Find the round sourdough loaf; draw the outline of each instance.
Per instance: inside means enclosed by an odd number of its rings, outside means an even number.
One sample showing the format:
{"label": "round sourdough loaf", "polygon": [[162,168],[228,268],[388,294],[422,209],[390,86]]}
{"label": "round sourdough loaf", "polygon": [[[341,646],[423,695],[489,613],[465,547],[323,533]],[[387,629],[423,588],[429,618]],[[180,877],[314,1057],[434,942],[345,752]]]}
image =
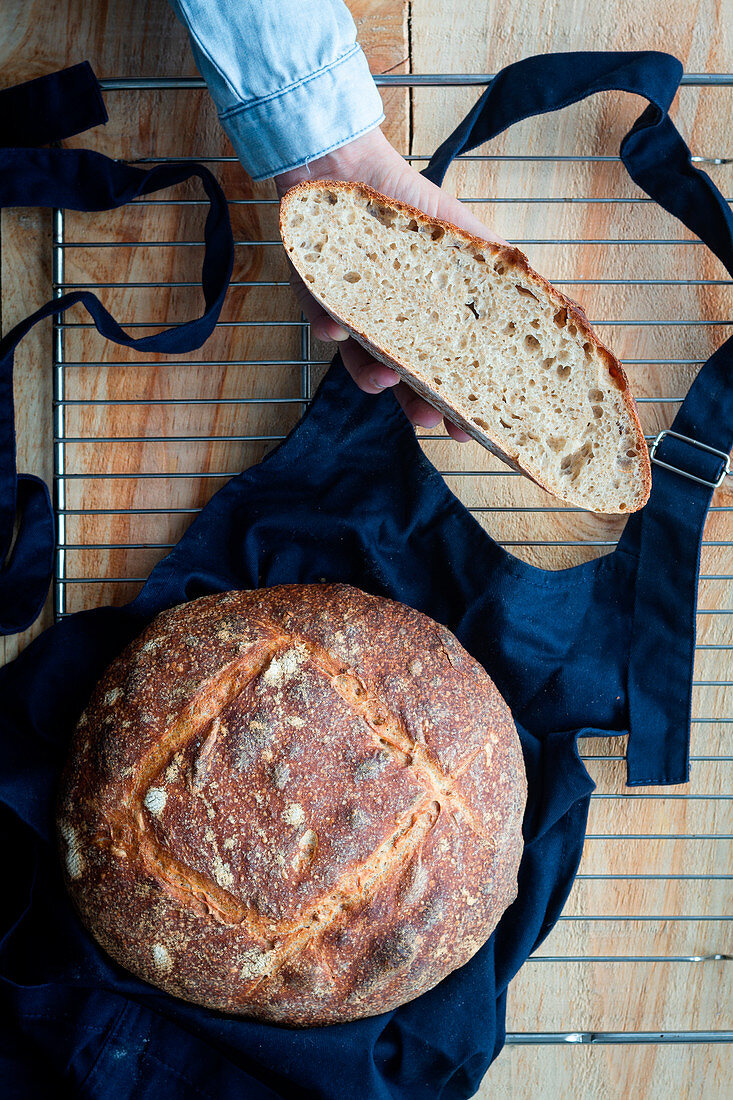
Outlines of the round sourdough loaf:
{"label": "round sourdough loaf", "polygon": [[301,1026],[339,1022],[388,1010],[430,989],[479,950],[516,894],[526,783],[520,745],[508,708],[485,672],[446,628],[409,607],[341,585],[287,586],[206,596],[162,614],[108,669],[78,725],[62,784],[58,825],[67,885],[84,923],[107,952],[128,970],[171,994],[218,1010]]}

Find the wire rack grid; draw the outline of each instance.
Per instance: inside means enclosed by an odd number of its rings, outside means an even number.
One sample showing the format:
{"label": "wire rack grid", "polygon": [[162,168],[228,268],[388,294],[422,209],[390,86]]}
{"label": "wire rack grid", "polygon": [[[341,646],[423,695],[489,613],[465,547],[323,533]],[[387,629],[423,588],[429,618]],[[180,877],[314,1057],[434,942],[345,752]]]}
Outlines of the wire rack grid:
{"label": "wire rack grid", "polygon": [[[53,332],[54,422],[54,483],[58,541],[55,571],[54,608],[57,619],[73,613],[68,594],[78,586],[97,587],[101,604],[108,585],[137,585],[145,581],[140,572],[80,576],[72,564],[75,552],[145,551],[160,557],[177,540],[128,537],[95,541],[71,523],[89,516],[178,516],[183,524],[200,510],[200,503],[186,502],[164,507],[93,507],[85,498],[84,484],[93,481],[165,483],[166,489],[189,481],[206,482],[217,489],[236,469],[142,470],[135,465],[140,444],[255,444],[267,448],[284,438],[285,431],[212,431],[208,434],[97,433],[79,434],[69,419],[74,409],[144,407],[151,415],[158,409],[233,406],[244,415],[263,405],[292,417],[301,413],[311,399],[315,372],[326,367],[327,359],[314,357],[309,326],[303,316],[294,320],[265,321],[254,318],[221,321],[219,328],[291,330],[299,344],[299,354],[284,359],[188,359],[188,366],[246,367],[261,370],[267,386],[271,369],[285,368],[297,376],[297,392],[290,395],[138,398],[78,397],[68,380],[70,368],[134,370],[132,362],[69,356],[69,331],[93,328],[89,323],[56,318]],[[67,273],[67,258],[71,250],[131,248],[175,249],[201,247],[200,239],[147,240],[133,235],[124,240],[76,239],[69,235],[67,212],[54,210],[52,256],[54,292],[57,297],[71,289],[185,290],[200,285],[194,279],[173,281],[90,279]],[[596,1031],[510,1032],[509,1044],[721,1043],[733,1041],[733,1029],[676,1031]],[[598,962],[722,965],[733,958],[727,945],[698,953],[548,954],[533,957],[532,964]],[[733,286],[733,280],[722,278],[582,278],[554,279],[561,287],[594,286],[711,288]],[[563,914],[560,921],[613,922],[717,922],[729,928],[730,911],[697,913]],[[716,845],[732,841],[733,832],[660,832],[590,832],[587,840],[603,842],[714,841]],[[376,77],[382,87],[482,87],[491,81],[492,75],[442,74],[409,74]],[[651,201],[641,196],[575,198],[566,194],[513,197],[460,196],[472,203],[612,204],[634,206]],[[600,790],[594,793],[594,800],[683,802],[730,805],[733,795],[711,790],[700,793],[633,793]],[[723,883],[733,879],[730,874],[614,873],[580,873],[579,883],[622,881]],[[476,154],[459,158],[465,162],[575,162],[592,166],[619,161],[612,155],[525,154]],[[512,241],[518,245],[638,245],[663,248],[672,239],[647,237],[525,238]],[[578,547],[597,553],[616,545],[617,530],[607,536],[560,539],[519,538],[502,541],[506,547]],[[116,92],[202,89],[201,79],[103,79],[103,89]],[[708,325],[724,331],[733,319],[676,318],[600,321],[594,323],[643,328]],[[521,513],[525,515],[582,512],[541,502],[472,504],[476,514]],[[704,538],[703,546],[727,551],[727,568],[701,574],[703,580],[727,585],[733,578],[730,549],[733,545],[728,526],[724,538]],[[475,479],[518,477],[513,470],[488,467],[484,469],[440,469],[445,476],[466,484]],[[684,86],[733,88],[733,73],[684,75]],[[671,366],[694,370],[702,360],[679,357],[627,360],[625,366]],[[104,445],[129,446],[131,458],[126,470],[105,470]],[[101,458],[101,470],[77,471],[72,448],[91,444]],[[135,207],[204,207],[198,198],[157,198],[137,201]],[[659,392],[638,399],[662,409],[669,423],[682,399]],[[237,279],[231,285],[271,293],[288,285],[285,279]],[[157,156],[138,158],[137,163],[185,160],[221,165],[237,160],[232,156],[194,157]],[[623,754],[597,747],[583,753],[585,761],[621,765]],[[733,713],[696,716],[696,725],[713,730],[733,723]],[[733,668],[721,678],[694,680],[696,689],[733,687]],[[698,754],[691,757],[696,765],[731,765],[733,755]],[[698,651],[731,651],[733,643],[724,631],[722,640],[698,643]],[[276,207],[273,198],[231,199],[232,207]],[[698,607],[700,618],[722,616],[727,623],[733,607]],[[239,238],[235,245],[269,249],[279,247],[280,241]],[[693,156],[700,165],[733,165],[733,156]],[[129,330],[162,325],[163,321],[122,321]],[[418,431],[425,444],[448,437]],[[713,513],[731,513],[733,506],[715,503]],[[696,246],[695,239],[673,238],[677,244]],[[427,155],[408,155],[415,164],[427,161]],[[154,362],[135,361],[137,366],[156,367]]]}

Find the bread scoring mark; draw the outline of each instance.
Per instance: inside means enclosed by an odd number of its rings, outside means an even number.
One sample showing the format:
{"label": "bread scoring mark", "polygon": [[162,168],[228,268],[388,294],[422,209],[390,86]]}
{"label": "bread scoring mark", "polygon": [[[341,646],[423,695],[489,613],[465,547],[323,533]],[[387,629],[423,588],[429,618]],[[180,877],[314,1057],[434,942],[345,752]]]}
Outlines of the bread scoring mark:
{"label": "bread scoring mark", "polygon": [[[356,673],[346,668],[323,648],[311,643],[303,643],[308,645],[313,663],[328,677],[334,690],[365,722],[377,744],[390,755],[397,766],[404,767],[413,780],[428,794],[446,807],[452,819],[460,818],[481,842],[494,849],[495,839],[489,835],[462,799],[455,786],[455,781],[470,764],[480,750],[476,750],[459,770],[452,774],[444,771],[423,743],[413,740],[401,719],[390,713],[381,700]],[[450,657],[449,651],[441,646],[450,663],[457,667]]]}
{"label": "bread scoring mark", "polygon": [[377,893],[381,885],[387,880],[404,873],[437,821],[441,812],[440,804],[427,795],[398,819],[394,831],[360,864],[344,874],[334,887],[303,915],[298,926],[293,926],[272,953],[271,962],[246,993],[250,995],[266,981],[273,979],[286,963],[318,943],[326,932],[332,932],[347,923],[351,911],[366,906]]}
{"label": "bread scoring mark", "polygon": [[82,876],[85,865],[78,836],[75,830],[68,821],[59,820],[59,829],[65,844],[65,863],[70,879],[75,880]]}
{"label": "bread scoring mark", "polygon": [[151,948],[151,952],[156,970],[162,973],[167,973],[172,969],[173,961],[169,952],[163,944],[158,943],[154,943]]}
{"label": "bread scoring mark", "polygon": [[[454,788],[456,774],[445,773],[423,744],[413,741],[401,721],[391,713],[361,679],[319,645],[296,635],[287,635],[261,623],[266,641],[224,667],[197,688],[197,692],[143,759],[125,804],[110,824],[112,853],[124,837],[126,854],[138,857],[155,888],[163,887],[173,898],[197,912],[242,930],[266,949],[254,946],[242,956],[241,977],[252,982],[247,997],[304,951],[312,951],[326,933],[344,927],[353,908],[366,906],[385,882],[399,875],[406,876],[406,897],[423,891],[426,880],[419,863],[419,850],[445,809],[448,819],[458,815],[487,845],[494,842],[480,828]],[[178,758],[189,743],[210,727],[199,754],[205,764],[215,740],[215,728],[222,712],[258,677],[275,689],[299,675],[300,666],[308,659],[326,676],[335,692],[363,719],[380,751],[406,770],[421,789],[416,803],[398,819],[392,832],[363,862],[345,873],[328,892],[295,919],[270,920],[254,904],[243,902],[229,892],[231,869],[223,861],[214,869],[217,881],[192,869],[159,844],[146,825],[143,808],[154,779]],[[316,856],[319,841],[313,829],[303,832],[291,869],[301,875]],[[290,803],[283,815],[296,828],[305,823],[305,813],[299,803]],[[361,809],[353,813],[355,828],[366,821]],[[447,855],[452,849],[443,836],[439,848]],[[460,770],[464,770],[477,755],[475,750]]]}
{"label": "bread scoring mark", "polygon": [[[176,756],[209,726],[213,727],[222,712],[270,663],[273,656],[290,640],[265,624],[260,625],[266,642],[226,665],[200,686],[192,699],[174,719],[159,741],[151,747],[141,761],[135,780],[118,812],[109,819],[112,851],[124,845],[126,852],[138,854],[145,871],[179,901],[226,924],[245,924],[254,937],[271,934],[271,923],[263,918],[253,906],[242,903],[216,882],[192,869],[171,855],[148,830],[143,810],[151,790],[160,791],[153,798],[153,806],[160,805],[160,795],[166,792],[154,785],[155,778],[170,767]],[[221,877],[227,878],[225,866]]]}

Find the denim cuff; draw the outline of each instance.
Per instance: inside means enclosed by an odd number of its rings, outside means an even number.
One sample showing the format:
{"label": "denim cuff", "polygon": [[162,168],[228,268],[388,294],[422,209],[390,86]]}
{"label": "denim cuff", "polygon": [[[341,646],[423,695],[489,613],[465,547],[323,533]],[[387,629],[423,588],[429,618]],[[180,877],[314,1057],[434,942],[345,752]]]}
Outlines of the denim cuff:
{"label": "denim cuff", "polygon": [[270,95],[231,107],[218,115],[243,166],[254,180],[262,180],[295,168],[338,148],[379,125],[384,119],[383,105],[362,50],[358,44],[332,63]]}

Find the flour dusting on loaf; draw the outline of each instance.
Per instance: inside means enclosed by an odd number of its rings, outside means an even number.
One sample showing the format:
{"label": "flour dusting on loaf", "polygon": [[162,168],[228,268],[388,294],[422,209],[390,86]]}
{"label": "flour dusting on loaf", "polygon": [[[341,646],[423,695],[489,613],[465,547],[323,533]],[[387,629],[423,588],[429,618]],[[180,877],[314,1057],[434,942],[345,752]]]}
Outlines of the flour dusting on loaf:
{"label": "flour dusting on loaf", "polygon": [[429,989],[476,953],[516,895],[526,784],[519,741],[507,707],[487,675],[446,628],[414,610],[343,585],[290,586],[204,597],[163,614],[109,667],[77,727],[62,785],[58,822],[67,886],[84,922],[105,950],[127,969],[172,994],[222,1011],[303,1026],[341,1021],[386,1011]]}
{"label": "flour dusting on loaf", "polygon": [[581,308],[536,273],[519,250],[485,241],[359,184],[334,181],[306,181],[290,190],[281,203],[280,230],[288,254],[310,293],[376,357],[402,374],[411,386],[479,442],[562,500],[601,513],[621,514],[635,511],[647,503],[651,482],[648,451],[625,374],[618,361],[593,332]]}

